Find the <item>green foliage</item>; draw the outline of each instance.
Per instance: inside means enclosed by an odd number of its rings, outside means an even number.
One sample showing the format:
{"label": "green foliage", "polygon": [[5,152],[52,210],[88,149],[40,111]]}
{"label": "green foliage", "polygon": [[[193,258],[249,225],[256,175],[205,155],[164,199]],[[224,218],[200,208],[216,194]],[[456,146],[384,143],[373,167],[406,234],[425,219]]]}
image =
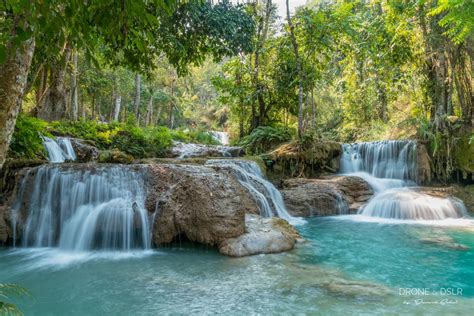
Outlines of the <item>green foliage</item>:
{"label": "green foliage", "polygon": [[12,304],[13,303],[4,302],[3,299],[8,299],[12,296],[30,296],[29,292],[24,288],[20,286],[12,284],[0,284],[0,314],[3,315],[15,316],[19,315],[23,315],[23,314],[16,305]]}
{"label": "green foliage", "polygon": [[455,43],[462,43],[467,37],[471,36],[474,29],[474,2],[471,0],[439,0],[436,7],[429,13],[432,15],[437,15],[442,14],[442,17],[440,21],[440,25],[446,28],[445,34],[449,36]]}
{"label": "green foliage", "polygon": [[42,136],[51,136],[46,130],[47,123],[41,120],[25,115],[20,115],[17,120],[14,133],[10,145],[9,156],[13,157],[34,159],[35,158],[45,158],[46,153],[43,144]]}
{"label": "green foliage", "polygon": [[291,140],[291,134],[289,130],[285,128],[273,127],[267,126],[263,127],[263,126],[255,129],[251,134],[244,137],[240,140],[238,144],[244,148],[248,152],[255,154],[260,154],[265,152],[271,149],[280,144]]}
{"label": "green foliage", "polygon": [[188,143],[192,142],[193,143],[197,143],[209,145],[219,145],[220,143],[212,137],[212,135],[208,132],[200,129],[194,130],[185,129],[185,130],[178,129],[172,131],[172,139],[178,141]]}

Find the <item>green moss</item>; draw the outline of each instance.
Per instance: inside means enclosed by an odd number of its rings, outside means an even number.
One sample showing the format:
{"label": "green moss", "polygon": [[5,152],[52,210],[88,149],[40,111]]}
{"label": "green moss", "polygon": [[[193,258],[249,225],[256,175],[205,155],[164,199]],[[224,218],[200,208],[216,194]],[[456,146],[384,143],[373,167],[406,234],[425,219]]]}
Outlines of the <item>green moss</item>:
{"label": "green moss", "polygon": [[338,167],[334,165],[334,160],[338,161],[341,153],[341,145],[337,142],[318,139],[306,140],[302,143],[295,141],[283,144],[267,155],[274,162],[272,171],[285,177],[305,176],[310,177],[317,176],[324,172],[330,171],[335,172]]}
{"label": "green moss", "polygon": [[98,160],[99,163],[117,163],[128,164],[132,163],[134,159],[132,156],[118,150],[105,150],[100,152]]}
{"label": "green moss", "polygon": [[470,136],[464,136],[457,142],[455,152],[455,158],[458,169],[464,173],[474,173],[474,142],[470,142]]}

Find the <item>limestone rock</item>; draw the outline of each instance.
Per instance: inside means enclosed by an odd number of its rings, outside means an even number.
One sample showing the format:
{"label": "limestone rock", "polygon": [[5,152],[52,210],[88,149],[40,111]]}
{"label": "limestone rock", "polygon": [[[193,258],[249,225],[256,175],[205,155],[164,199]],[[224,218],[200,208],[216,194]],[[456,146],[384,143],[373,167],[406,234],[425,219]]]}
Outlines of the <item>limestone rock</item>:
{"label": "limestone rock", "polygon": [[430,182],[431,182],[432,178],[431,177],[431,160],[425,145],[418,142],[417,145],[416,150],[417,168],[416,166],[417,172],[416,170],[417,183],[420,184],[426,184]]}
{"label": "limestone rock", "polygon": [[281,191],[286,205],[291,215],[304,217],[311,216],[337,215],[339,214],[354,213],[372,197],[373,192],[369,184],[361,178],[354,176],[332,176],[319,179],[310,179],[298,178],[285,180],[283,184],[284,189]]}
{"label": "limestone rock", "polygon": [[227,239],[243,235],[245,228],[245,212],[255,212],[257,206],[249,194],[230,173],[220,172],[203,166],[179,165],[149,165],[147,172],[149,180],[149,197],[146,205],[150,211],[156,207],[155,220],[153,224],[153,242],[158,245],[172,242],[178,238],[183,238],[193,242],[209,245],[218,245]]}
{"label": "limestone rock", "polygon": [[307,142],[303,145],[295,141],[283,144],[268,154],[266,158],[272,161],[272,167],[271,171],[277,176],[284,177],[289,177],[304,176],[309,177],[318,176],[323,173],[328,172],[337,172],[339,168],[339,164],[342,148],[340,143],[317,139]]}
{"label": "limestone rock", "polygon": [[278,218],[263,218],[258,215],[253,215],[247,214],[245,220],[245,233],[235,238],[229,238],[219,245],[219,250],[222,254],[234,257],[240,257],[259,254],[276,253],[287,251],[293,249],[299,235],[297,231],[289,224],[285,220]]}
{"label": "limestone rock", "polygon": [[75,138],[71,138],[70,140],[76,154],[76,161],[79,162],[89,162],[97,160],[99,156],[99,150],[94,146],[89,144],[85,141],[80,139]]}
{"label": "limestone rock", "polygon": [[105,151],[100,151],[100,153],[98,157],[98,162],[103,163],[114,163],[129,164],[133,162],[134,158],[131,156],[121,151],[117,150],[103,150]]}

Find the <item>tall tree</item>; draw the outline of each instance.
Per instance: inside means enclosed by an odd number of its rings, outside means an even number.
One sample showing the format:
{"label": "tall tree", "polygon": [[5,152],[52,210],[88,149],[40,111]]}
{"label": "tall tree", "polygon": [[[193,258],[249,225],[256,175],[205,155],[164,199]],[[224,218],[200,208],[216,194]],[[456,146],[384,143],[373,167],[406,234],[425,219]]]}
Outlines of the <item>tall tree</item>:
{"label": "tall tree", "polygon": [[[57,0],[47,1],[25,1],[7,0],[0,3],[0,11],[5,22],[0,25],[2,32],[0,39],[0,59],[2,70],[0,74],[0,81],[4,87],[1,92],[5,105],[1,110],[0,119],[1,138],[0,143],[0,167],[2,167],[19,110],[24,92],[29,71],[36,40],[41,43],[46,55],[58,56],[57,47],[66,46],[66,42],[77,49],[84,49],[86,58],[93,59],[98,47],[102,47],[105,58],[110,65],[125,65],[136,71],[146,72],[153,68],[156,57],[164,53],[170,61],[181,72],[185,72],[187,64],[202,62],[206,54],[211,54],[217,59],[249,49],[253,23],[241,6],[236,7],[227,2],[215,4],[211,2],[193,1],[182,2],[157,0],[147,1],[138,1],[124,0],[118,6],[115,0],[107,0],[86,2]],[[51,77],[56,87],[52,85],[44,101],[58,108],[62,108],[60,101],[62,97],[61,82],[63,78],[60,66],[55,65]],[[68,60],[67,55],[60,60]],[[12,100],[18,101],[15,105]]]}
{"label": "tall tree", "polygon": [[297,77],[298,83],[298,135],[300,139],[303,134],[303,78],[303,74],[301,62],[298,49],[299,50],[295,35],[294,27],[292,22],[290,13],[289,0],[286,0],[286,5],[287,21],[289,29],[289,36],[290,36],[296,63],[296,68],[298,79]]}
{"label": "tall tree", "polygon": [[135,90],[133,106],[134,108],[134,113],[138,123],[140,122],[140,108],[141,88],[141,78],[140,74],[136,74],[135,77]]}

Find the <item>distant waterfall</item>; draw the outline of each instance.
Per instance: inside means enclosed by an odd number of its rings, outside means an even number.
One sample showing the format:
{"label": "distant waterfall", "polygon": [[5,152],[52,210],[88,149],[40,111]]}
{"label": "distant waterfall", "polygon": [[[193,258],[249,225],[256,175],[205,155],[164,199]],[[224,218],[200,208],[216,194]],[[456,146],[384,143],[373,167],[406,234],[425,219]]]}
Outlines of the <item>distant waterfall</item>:
{"label": "distant waterfall", "polygon": [[417,167],[416,156],[416,141],[382,141],[362,143],[343,144],[343,154],[341,158],[341,172],[361,177],[367,181],[374,188],[375,195],[364,208],[359,210],[360,215],[375,217],[408,220],[442,220],[448,218],[458,218],[466,216],[467,212],[463,204],[460,200],[452,198],[443,198],[435,197],[421,193],[409,188],[416,184]]}
{"label": "distant waterfall", "polygon": [[[122,167],[98,167],[97,169],[89,170],[58,166],[42,166],[30,171],[23,180],[17,200],[13,208],[12,215],[14,229],[21,229],[21,238],[23,247],[58,247],[65,250],[72,250],[83,251],[95,249],[110,249],[129,250],[135,248],[145,249],[150,247],[150,230],[147,211],[145,207],[145,196],[143,180],[137,173]],[[31,195],[24,194],[26,183],[31,186]],[[22,213],[22,204],[26,205],[25,209]],[[22,217],[21,224],[17,223]]]}
{"label": "distant waterfall", "polygon": [[209,133],[215,140],[219,141],[221,145],[229,145],[229,136],[227,132],[217,131],[210,131]]}
{"label": "distant waterfall", "polygon": [[43,143],[46,150],[48,154],[48,158],[49,162],[58,163],[63,162],[67,160],[72,160],[73,162],[76,158],[76,155],[72,145],[70,139],[66,137],[57,137],[55,140],[48,137],[43,137]]}
{"label": "distant waterfall", "polygon": [[265,179],[260,168],[256,162],[236,159],[215,159],[213,160],[208,160],[206,165],[213,166],[229,167],[232,170],[239,181],[251,194],[259,206],[260,210],[262,216],[267,217],[277,216],[286,220],[290,223],[295,225],[305,223],[303,219],[296,217],[292,217],[288,212],[286,208],[281,194],[278,190],[272,183]]}

